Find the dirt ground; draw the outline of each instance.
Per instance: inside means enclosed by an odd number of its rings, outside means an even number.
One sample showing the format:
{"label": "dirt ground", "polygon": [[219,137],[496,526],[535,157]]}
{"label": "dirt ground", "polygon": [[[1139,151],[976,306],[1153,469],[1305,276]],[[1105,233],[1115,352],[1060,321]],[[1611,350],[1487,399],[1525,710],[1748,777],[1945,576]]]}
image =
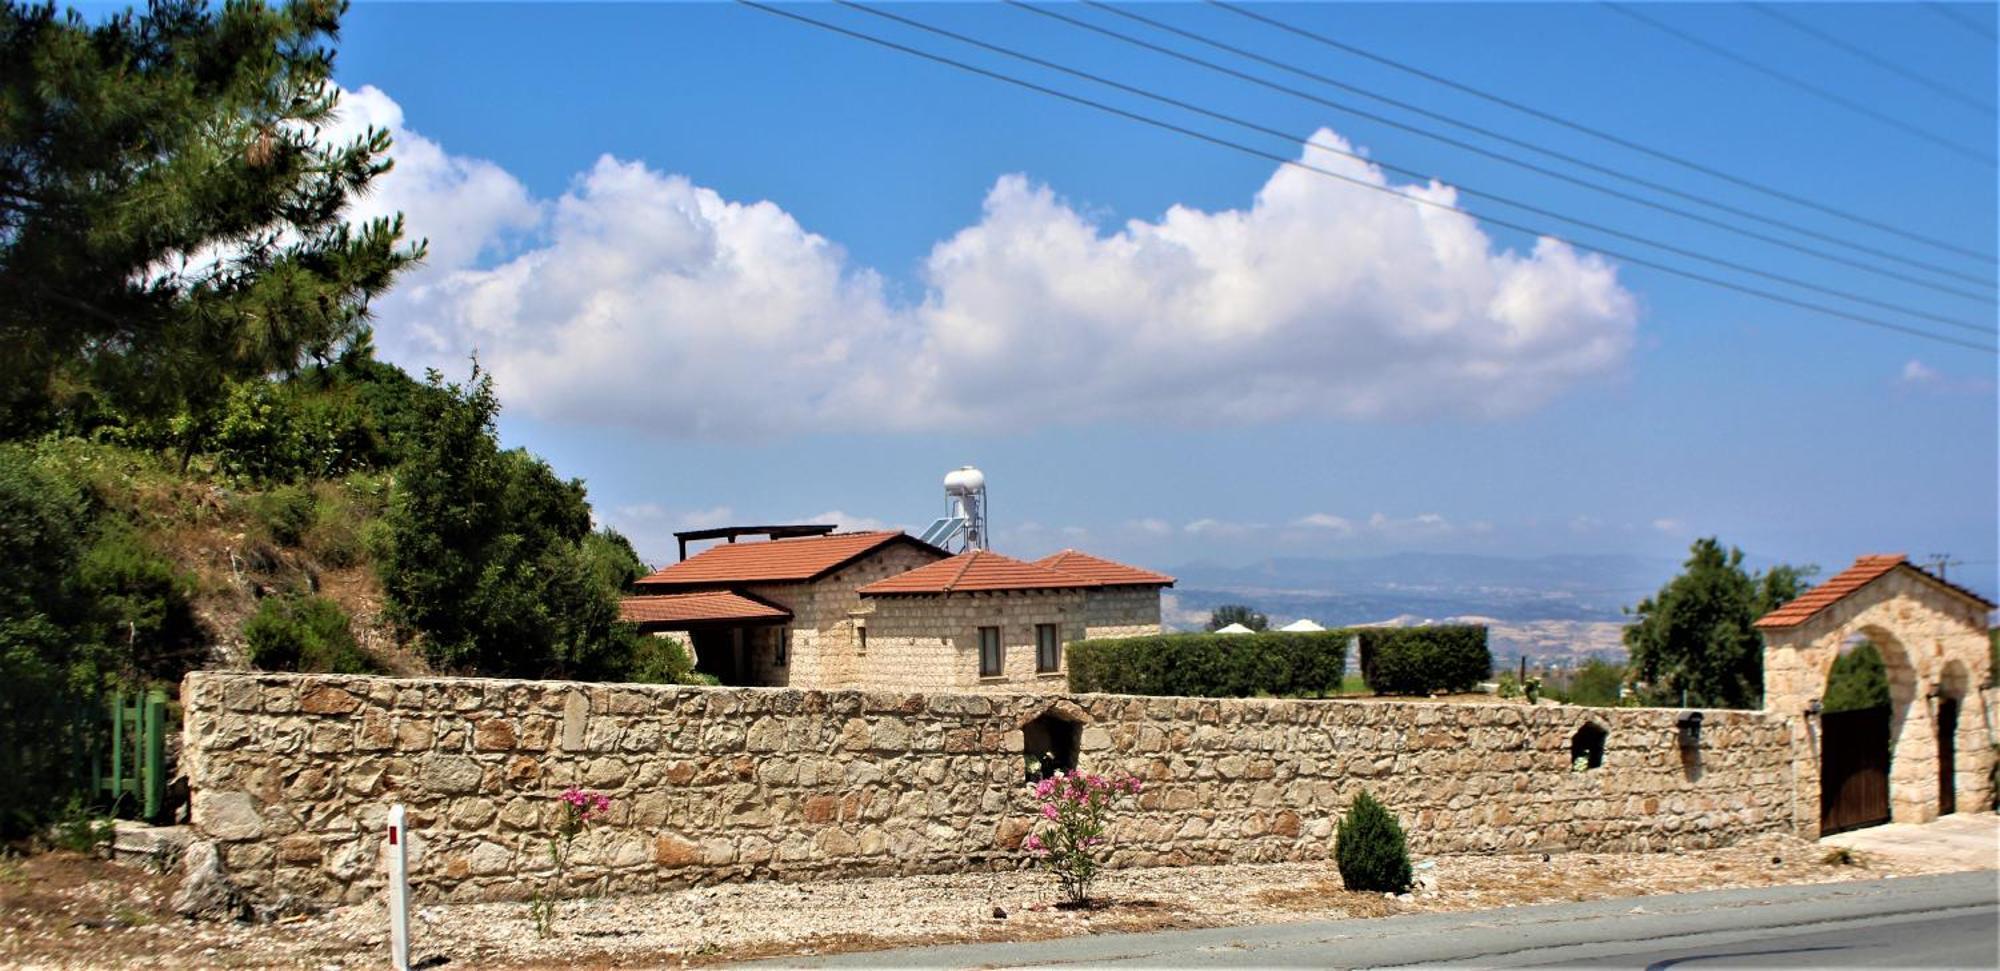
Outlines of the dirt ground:
{"label": "dirt ground", "polygon": [[[680,967],[775,955],[824,953],[926,943],[1040,939],[1067,935],[1459,910],[1724,888],[1838,881],[1992,867],[1992,859],[1859,856],[1843,860],[1831,848],[1783,836],[1726,848],[1678,853],[1449,856],[1418,860],[1420,890],[1402,899],[1344,890],[1331,863],[1240,865],[1112,871],[1100,883],[1101,907],[1080,911],[1055,908],[1052,882],[1039,872],[979,873],[819,882],[732,884],[651,895],[563,903],[554,935],[538,938],[522,903],[417,906],[413,914],[413,960],[449,968]],[[52,853],[0,861],[0,966],[15,968],[128,968],[147,964],[178,968],[379,968],[387,957],[385,909],[377,903],[261,925],[185,921],[167,908],[176,878],[76,854]]]}

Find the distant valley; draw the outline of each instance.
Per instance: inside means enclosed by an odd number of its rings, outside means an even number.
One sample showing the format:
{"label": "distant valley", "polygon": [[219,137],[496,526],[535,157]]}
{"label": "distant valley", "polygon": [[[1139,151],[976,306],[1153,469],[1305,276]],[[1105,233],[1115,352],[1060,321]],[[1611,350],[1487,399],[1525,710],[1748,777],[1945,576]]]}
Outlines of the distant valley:
{"label": "distant valley", "polygon": [[1470,555],[1406,553],[1353,559],[1275,558],[1239,568],[1190,563],[1173,571],[1179,580],[1164,606],[1168,624],[1181,629],[1199,629],[1215,605],[1243,602],[1269,615],[1274,626],[1304,617],[1328,626],[1388,623],[1404,625],[1429,622],[1483,623],[1489,627],[1496,661],[1510,665],[1525,653],[1532,663],[1573,664],[1592,656],[1623,658],[1620,632],[1629,619],[1622,610],[1655,591],[1680,570],[1675,558],[1622,555],[1557,555],[1527,558]]}

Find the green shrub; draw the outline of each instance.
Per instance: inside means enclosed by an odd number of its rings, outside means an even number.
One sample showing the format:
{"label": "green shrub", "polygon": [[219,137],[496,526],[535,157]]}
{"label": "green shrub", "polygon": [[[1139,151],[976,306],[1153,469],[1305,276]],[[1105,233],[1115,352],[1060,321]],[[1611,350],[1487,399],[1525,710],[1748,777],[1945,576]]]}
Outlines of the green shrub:
{"label": "green shrub", "polygon": [[1406,892],[1412,884],[1412,869],[1408,854],[1405,835],[1394,815],[1364,789],[1355,799],[1337,828],[1336,861],[1345,887],[1350,890],[1398,893]]}
{"label": "green shrub", "polygon": [[379,668],[368,655],[361,651],[351,632],[348,617],[336,603],[320,596],[269,596],[260,603],[258,611],[246,623],[243,631],[251,662],[264,670],[351,674],[377,673]]}
{"label": "green shrub", "polygon": [[624,680],[641,683],[668,684],[692,684],[697,683],[692,661],[680,644],[671,639],[634,632],[629,635],[628,646],[629,666],[624,673]]}
{"label": "green shrub", "polygon": [[1360,671],[1369,688],[1379,694],[1421,694],[1470,691],[1492,674],[1492,659],[1487,643],[1487,628],[1474,625],[1441,625],[1405,628],[1365,628],[1358,630]]}
{"label": "green shrub", "polygon": [[1079,641],[1066,647],[1069,684],[1072,691],[1193,697],[1326,696],[1340,693],[1350,632],[1334,630],[1321,632],[1271,632],[1226,635],[1202,633],[1170,634]]}
{"label": "green shrub", "polygon": [[313,494],[306,488],[288,485],[275,488],[250,500],[250,509],[257,522],[263,527],[273,542],[284,547],[299,547],[319,516]]}

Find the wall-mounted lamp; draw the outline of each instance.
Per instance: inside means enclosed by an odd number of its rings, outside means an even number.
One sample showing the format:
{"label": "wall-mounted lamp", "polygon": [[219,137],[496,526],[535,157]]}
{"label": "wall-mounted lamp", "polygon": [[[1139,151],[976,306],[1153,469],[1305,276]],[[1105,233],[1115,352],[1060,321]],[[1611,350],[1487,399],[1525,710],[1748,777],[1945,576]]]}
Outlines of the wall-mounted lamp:
{"label": "wall-mounted lamp", "polygon": [[1679,746],[1684,749],[1695,749],[1699,747],[1700,739],[1700,732],[1703,716],[1701,712],[1690,712],[1681,716],[1677,721]]}
{"label": "wall-mounted lamp", "polygon": [[1804,710],[1804,715],[1809,719],[1817,719],[1823,712],[1823,706],[1821,698],[1813,698],[1808,704]]}

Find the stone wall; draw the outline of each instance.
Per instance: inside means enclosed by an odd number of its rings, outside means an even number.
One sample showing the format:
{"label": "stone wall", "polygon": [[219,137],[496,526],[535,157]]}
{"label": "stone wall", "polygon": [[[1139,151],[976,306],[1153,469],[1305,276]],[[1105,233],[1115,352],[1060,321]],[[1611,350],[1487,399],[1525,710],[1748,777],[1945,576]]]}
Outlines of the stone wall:
{"label": "stone wall", "polygon": [[1085,596],[1085,631],[1083,636],[1087,638],[1113,638],[1155,635],[1161,633],[1161,588],[1153,586],[1107,587],[1088,591]]}
{"label": "stone wall", "polygon": [[[1898,568],[1866,584],[1795,627],[1765,630],[1764,681],[1766,707],[1782,715],[1799,716],[1824,695],[1832,663],[1853,640],[1866,639],[1880,650],[1891,686],[1891,726],[1890,809],[1894,822],[1923,823],[1939,815],[1941,789],[1935,697],[1959,699],[1953,775],[1958,806],[1962,812],[1993,805],[1994,716],[1980,687],[1989,683],[1991,660],[1984,606],[1910,568]],[[1807,718],[1793,717],[1793,746],[1799,757],[1793,811],[1801,834],[1817,836],[1820,810],[1820,739]]]}
{"label": "stone wall", "polygon": [[[1785,722],[1762,712],[1710,712],[1696,751],[1676,744],[1675,711],[1418,703],[847,692],[200,672],[184,682],[185,758],[197,835],[218,845],[229,875],[256,901],[358,901],[379,890],[381,825],[391,802],[408,805],[417,900],[517,899],[539,886],[557,794],[571,784],[606,792],[616,801],[609,820],[575,843],[574,890],[638,891],[720,880],[943,871],[1017,866],[1032,807],[1023,782],[1022,725],[1049,714],[1081,723],[1081,768],[1138,773],[1148,786],[1113,823],[1117,865],[1328,859],[1337,816],[1363,786],[1402,817],[1418,852],[1704,846],[1790,828],[1791,763]],[[1586,720],[1610,730],[1601,769],[1572,771],[1570,740]]]}

